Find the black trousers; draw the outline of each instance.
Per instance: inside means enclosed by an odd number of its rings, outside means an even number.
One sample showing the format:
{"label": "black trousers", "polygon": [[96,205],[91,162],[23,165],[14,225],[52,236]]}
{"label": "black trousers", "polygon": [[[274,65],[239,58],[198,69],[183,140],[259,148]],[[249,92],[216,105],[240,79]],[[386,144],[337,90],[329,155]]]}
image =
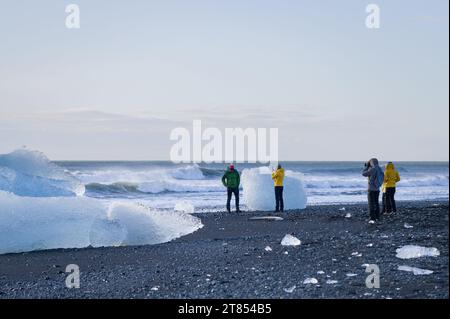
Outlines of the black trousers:
{"label": "black trousers", "polygon": [[283,186],[275,186],[275,196],[276,206],[275,211],[284,211],[283,191]]}
{"label": "black trousers", "polygon": [[377,220],[381,217],[380,216],[379,197],[380,191],[368,191],[368,199],[370,218],[372,220]]}
{"label": "black trousers", "polygon": [[227,211],[230,212],[231,210],[230,204],[233,193],[235,197],[235,201],[236,211],[239,211],[239,187],[234,188],[228,187],[227,190],[227,201],[226,208],[227,206]]}
{"label": "black trousers", "polygon": [[395,196],[396,188],[394,187],[388,187],[387,189],[386,187],[385,198],[385,209],[387,213],[395,212],[397,211],[396,207]]}

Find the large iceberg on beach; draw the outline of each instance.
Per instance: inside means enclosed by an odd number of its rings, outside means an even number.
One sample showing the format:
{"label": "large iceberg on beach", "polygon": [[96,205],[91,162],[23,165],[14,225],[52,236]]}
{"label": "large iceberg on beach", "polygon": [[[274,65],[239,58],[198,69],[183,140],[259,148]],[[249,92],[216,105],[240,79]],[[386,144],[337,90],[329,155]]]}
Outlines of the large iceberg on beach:
{"label": "large iceberg on beach", "polygon": [[[271,172],[269,167],[257,167],[259,168],[244,169],[241,178],[243,189],[243,200],[247,207],[251,210],[265,211],[274,210],[275,204],[274,185],[271,176]],[[307,197],[304,187],[303,178],[303,174],[294,171],[286,170],[285,172],[284,185],[284,209],[303,209],[306,207]]]}
{"label": "large iceberg on beach", "polygon": [[22,149],[11,153],[0,156],[0,254],[59,248],[71,248],[155,244],[166,242],[193,232],[203,226],[199,219],[184,212],[155,210],[136,203],[117,201],[109,202],[83,196],[85,189],[83,184],[64,169],[53,163],[43,153]]}
{"label": "large iceberg on beach", "polygon": [[109,204],[91,198],[81,197],[23,197],[0,191],[0,254],[37,250],[61,248],[73,248],[132,245],[155,244],[166,242],[193,232],[203,226],[200,219],[188,214],[174,211],[158,211],[138,204],[117,202]]}

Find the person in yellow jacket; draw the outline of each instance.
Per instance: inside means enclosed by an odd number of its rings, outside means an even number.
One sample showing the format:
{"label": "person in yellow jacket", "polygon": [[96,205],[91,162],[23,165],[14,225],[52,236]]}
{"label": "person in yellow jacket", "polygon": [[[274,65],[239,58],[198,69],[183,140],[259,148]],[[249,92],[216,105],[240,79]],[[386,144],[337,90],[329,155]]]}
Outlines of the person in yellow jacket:
{"label": "person in yellow jacket", "polygon": [[395,199],[396,185],[400,180],[400,176],[393,163],[389,161],[386,165],[384,175],[384,182],[382,186],[382,190],[383,194],[382,198],[383,200],[383,207],[382,212],[388,214],[397,211]]}
{"label": "person in yellow jacket", "polygon": [[284,210],[283,189],[284,189],[283,182],[285,176],[284,167],[283,169],[281,165],[278,165],[276,170],[272,172],[272,178],[274,182],[275,196],[276,205],[275,212],[283,212]]}

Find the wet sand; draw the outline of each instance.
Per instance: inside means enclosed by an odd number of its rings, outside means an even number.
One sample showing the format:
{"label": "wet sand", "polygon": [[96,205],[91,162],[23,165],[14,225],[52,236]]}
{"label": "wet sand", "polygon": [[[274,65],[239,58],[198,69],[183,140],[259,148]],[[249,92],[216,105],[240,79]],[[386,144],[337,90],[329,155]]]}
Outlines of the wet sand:
{"label": "wet sand", "polygon": [[[0,298],[448,298],[448,212],[448,202],[399,202],[399,213],[386,217],[377,225],[369,225],[366,205],[313,206],[299,212],[294,211],[276,215],[285,218],[281,221],[250,220],[252,216],[275,215],[270,213],[244,212],[240,214],[212,213],[198,214],[205,226],[199,231],[168,243],[145,246],[74,249],[63,249],[14,254],[0,255]],[[396,257],[396,248],[404,245],[417,245],[437,248],[440,252],[439,256],[403,260]],[[77,264],[81,269],[80,289],[68,289],[65,285],[65,267],[69,264]],[[363,264],[377,264],[380,269],[380,289],[367,289],[365,282],[368,275]],[[417,267],[434,271],[431,275],[418,275],[396,269],[401,265]],[[285,234],[292,234],[301,240],[301,246],[285,247],[280,244]],[[315,277],[319,284],[305,284],[304,279]],[[405,228],[405,223],[414,227]],[[265,251],[268,245],[272,251]]]}

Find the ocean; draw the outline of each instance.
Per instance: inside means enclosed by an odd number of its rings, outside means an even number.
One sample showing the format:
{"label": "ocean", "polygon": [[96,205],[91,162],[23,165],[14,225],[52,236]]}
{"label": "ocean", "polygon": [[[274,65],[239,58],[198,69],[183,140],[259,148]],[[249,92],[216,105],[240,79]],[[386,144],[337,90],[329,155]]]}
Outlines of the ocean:
{"label": "ocean", "polygon": [[[20,149],[11,153],[0,155],[0,254],[44,249],[152,244],[167,242],[198,230],[204,226],[200,218],[191,213],[225,211],[226,190],[220,181],[227,165],[213,164],[174,164],[170,162],[86,162],[74,161],[52,162],[42,152]],[[363,163],[355,162],[286,162],[285,197],[285,208],[301,209],[309,205],[340,204],[366,202],[367,179],[361,175]],[[449,190],[449,172],[448,163],[424,163],[402,162],[396,164],[402,179],[398,184],[397,200],[448,200]],[[252,164],[237,164],[236,168],[242,173],[241,209],[269,211],[273,209],[274,197],[269,167]]]}
{"label": "ocean", "polygon": [[[198,212],[223,210],[226,197],[225,189],[222,185],[221,178],[226,166],[225,164],[174,164],[170,162],[153,161],[143,162],[99,162],[64,161],[55,163],[67,170],[84,184],[86,189],[85,196],[108,201],[117,199],[141,203],[149,207],[160,209],[173,209],[176,204],[182,202],[190,202]],[[340,204],[365,202],[367,179],[360,175],[364,164],[360,162],[286,162],[282,165],[288,170],[303,173],[308,205]],[[396,167],[401,176],[401,180],[398,184],[396,198],[400,200],[448,200],[449,194],[449,162],[397,162]],[[241,172],[245,169],[260,166],[256,164],[237,164],[236,168]],[[245,202],[241,205],[245,210]]]}

